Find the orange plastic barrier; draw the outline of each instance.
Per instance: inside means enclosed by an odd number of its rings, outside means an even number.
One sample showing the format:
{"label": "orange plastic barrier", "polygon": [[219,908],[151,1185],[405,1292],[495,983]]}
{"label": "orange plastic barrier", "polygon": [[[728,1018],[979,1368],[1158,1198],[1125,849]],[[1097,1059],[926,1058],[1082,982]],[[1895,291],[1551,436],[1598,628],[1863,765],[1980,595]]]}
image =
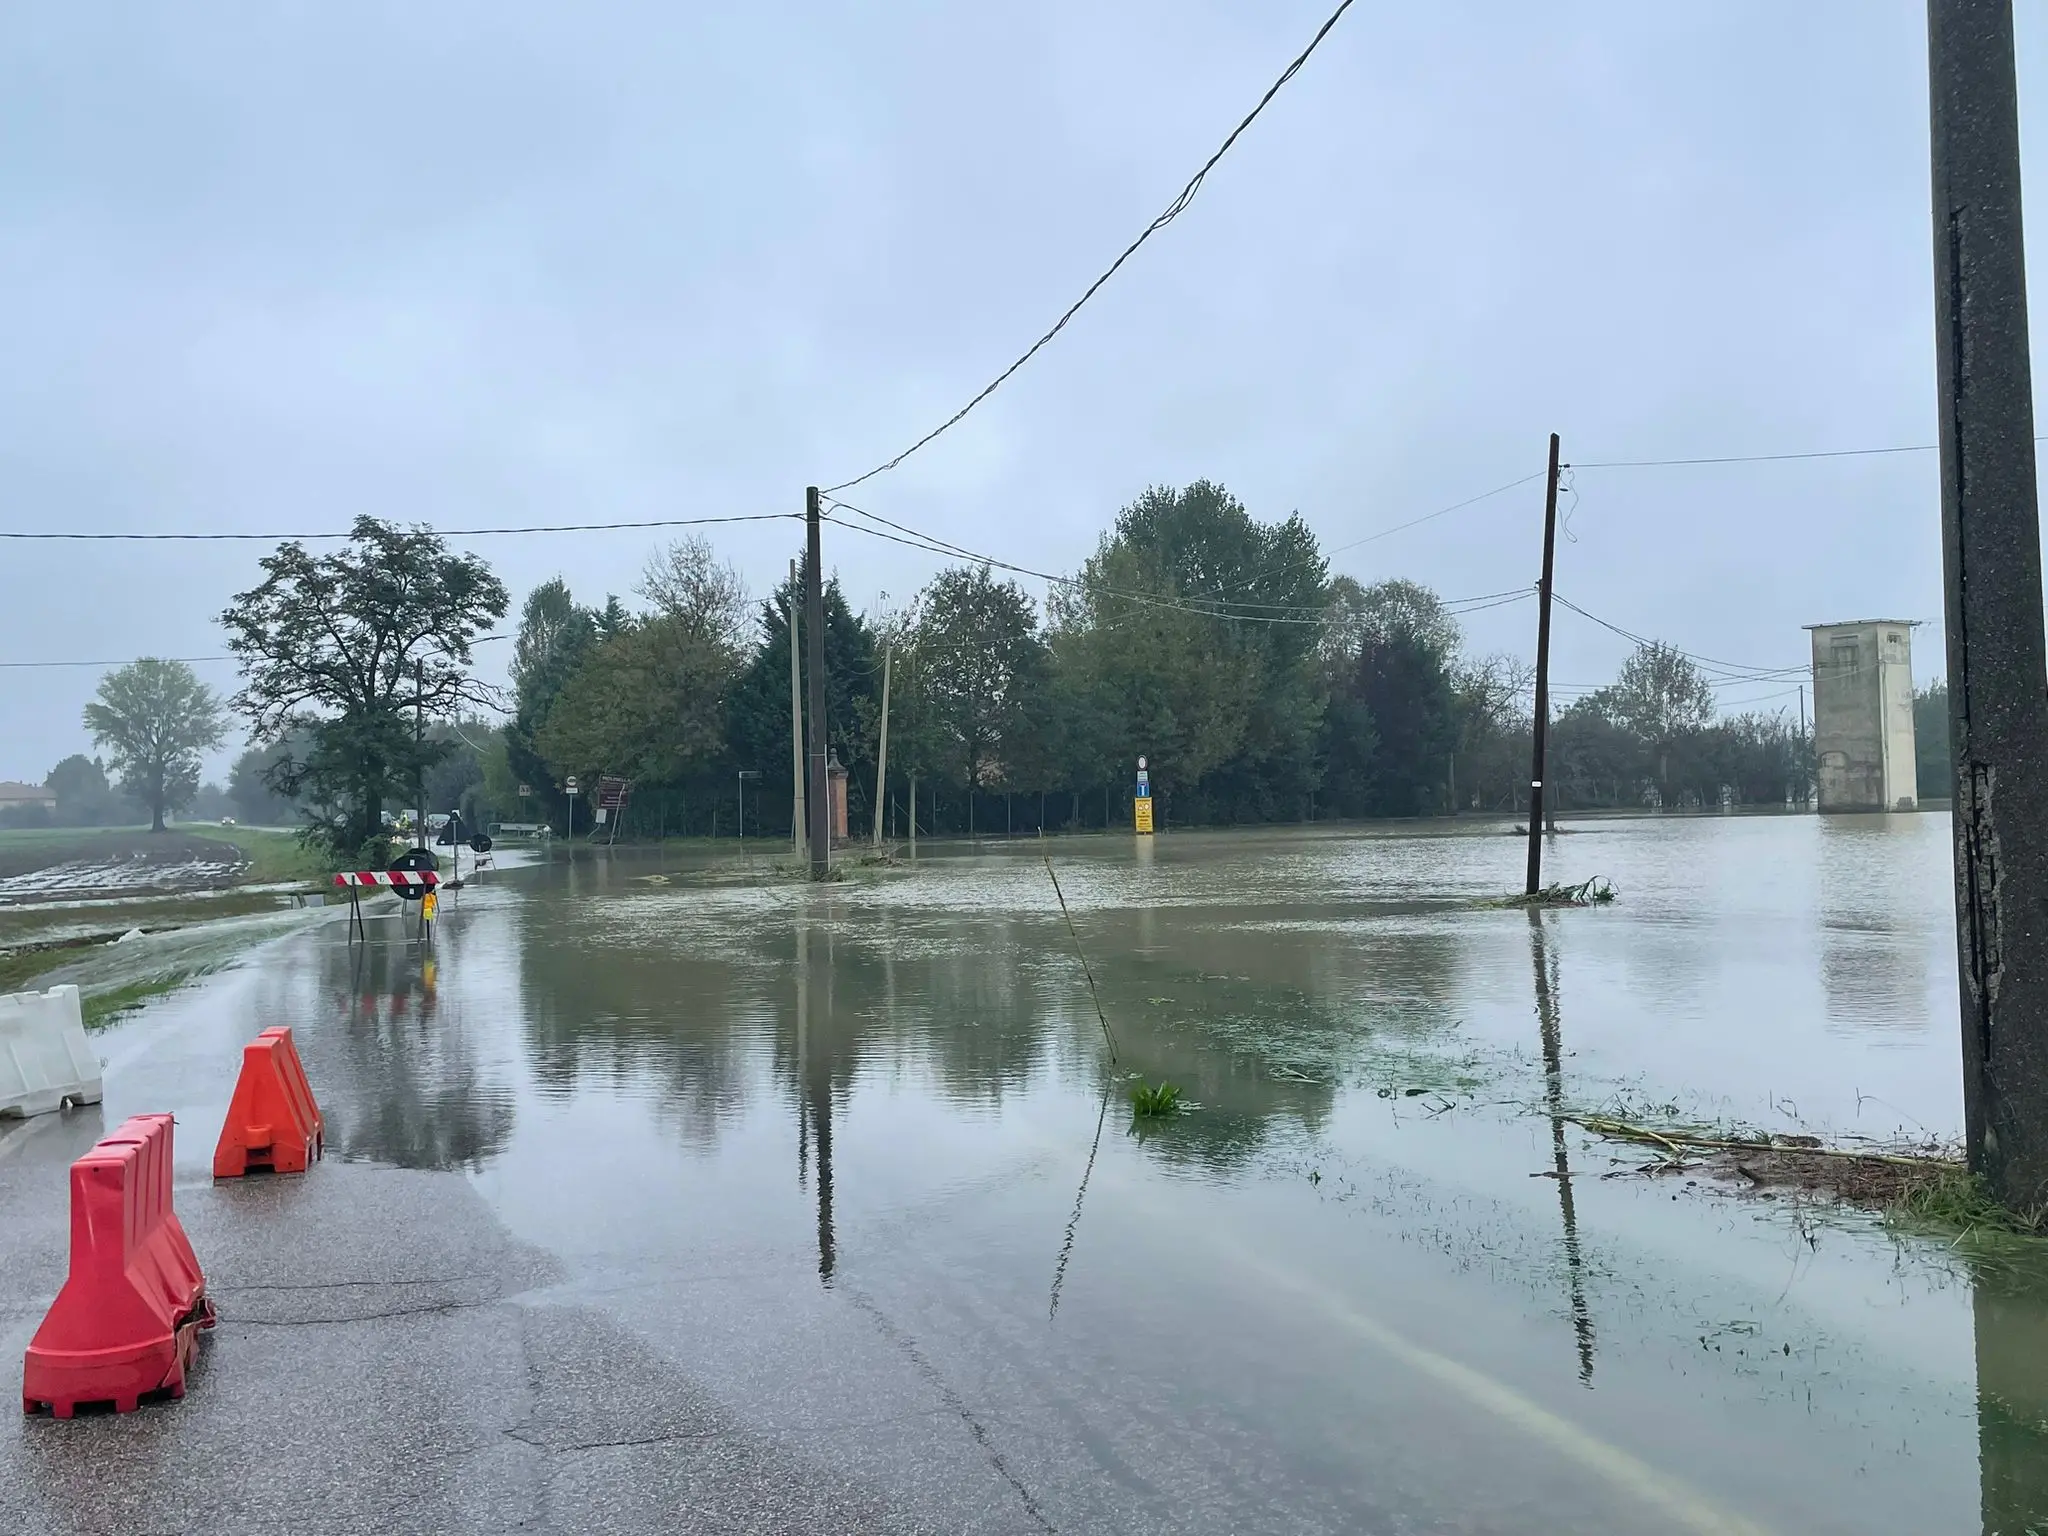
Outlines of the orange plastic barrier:
{"label": "orange plastic barrier", "polygon": [[242,1068],[212,1163],[215,1179],[239,1177],[256,1168],[281,1173],[303,1172],[324,1153],[324,1123],[288,1027],[266,1029],[245,1048]]}
{"label": "orange plastic barrier", "polygon": [[172,1116],[153,1114],[130,1119],[71,1166],[72,1231],[69,1276],[25,1353],[23,1409],[69,1419],[80,1406],[108,1405],[118,1412],[134,1411],[145,1396],[184,1397],[186,1372],[196,1352],[198,1330],[214,1326],[201,1269],[172,1206]]}

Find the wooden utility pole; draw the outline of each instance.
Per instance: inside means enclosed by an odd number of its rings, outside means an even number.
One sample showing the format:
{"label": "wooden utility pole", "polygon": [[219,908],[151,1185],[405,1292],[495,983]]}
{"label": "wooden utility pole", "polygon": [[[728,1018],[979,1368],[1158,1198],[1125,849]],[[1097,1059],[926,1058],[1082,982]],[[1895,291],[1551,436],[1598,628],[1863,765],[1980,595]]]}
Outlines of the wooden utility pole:
{"label": "wooden utility pole", "polygon": [[793,801],[792,836],[794,854],[800,859],[804,856],[806,839],[806,807],[799,653],[799,627],[797,615],[797,562],[790,561],[790,593],[787,604],[790,663],[790,715],[792,727]]}
{"label": "wooden utility pole", "polygon": [[875,807],[874,846],[879,850],[883,840],[883,809],[885,805],[891,677],[893,654],[893,641],[885,649],[884,683],[879,741]]}
{"label": "wooden utility pole", "polygon": [[832,820],[827,773],[825,698],[824,616],[820,532],[820,490],[813,485],[806,490],[807,569],[805,575],[806,658],[809,672],[806,691],[809,740],[806,788],[809,831],[809,860],[812,879],[823,879],[829,874]]}
{"label": "wooden utility pole", "polygon": [[1536,665],[1525,894],[1532,896],[1540,890],[1546,765],[1549,651],[1560,446],[1559,435],[1550,435],[1541,580],[1539,586],[1539,622]]}
{"label": "wooden utility pole", "polygon": [[1969,1162],[2006,1206],[2022,1211],[2048,1204],[2048,686],[2022,217],[2019,123],[2011,0],[1928,0],[1928,19],[1941,499],[1951,744],[1954,768],[1953,824],[1966,1134]]}

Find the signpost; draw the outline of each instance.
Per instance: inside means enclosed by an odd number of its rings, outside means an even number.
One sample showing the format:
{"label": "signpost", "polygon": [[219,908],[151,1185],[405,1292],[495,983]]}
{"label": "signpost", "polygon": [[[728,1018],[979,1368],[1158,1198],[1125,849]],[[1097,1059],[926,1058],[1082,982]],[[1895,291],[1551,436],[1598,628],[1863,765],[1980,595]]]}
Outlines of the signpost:
{"label": "signpost", "polygon": [[566,778],[563,784],[563,789],[568,798],[568,823],[567,836],[570,841],[574,839],[574,813],[575,803],[578,792],[578,779],[573,775]]}
{"label": "signpost", "polygon": [[614,777],[600,777],[596,786],[597,818],[599,825],[609,823],[612,829],[610,841],[615,843],[618,826],[618,813],[622,813],[630,794],[631,780]]}
{"label": "signpost", "polygon": [[738,835],[740,840],[744,840],[745,789],[747,780],[761,778],[761,770],[743,770],[738,770],[739,790],[739,810]]}
{"label": "signpost", "polygon": [[1134,803],[1135,830],[1138,835],[1152,835],[1154,831],[1154,811],[1146,757],[1141,756],[1138,761]]}

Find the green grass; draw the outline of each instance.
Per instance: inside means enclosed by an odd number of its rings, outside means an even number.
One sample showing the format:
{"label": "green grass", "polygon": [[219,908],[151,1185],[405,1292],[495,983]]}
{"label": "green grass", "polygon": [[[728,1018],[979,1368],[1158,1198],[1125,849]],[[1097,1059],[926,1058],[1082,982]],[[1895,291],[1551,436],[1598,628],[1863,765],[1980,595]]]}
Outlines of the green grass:
{"label": "green grass", "polygon": [[129,1013],[136,1011],[155,998],[166,995],[209,973],[210,967],[170,971],[160,976],[130,983],[98,993],[88,993],[82,997],[82,1009],[85,1027],[89,1030],[107,1027]]}
{"label": "green grass", "polygon": [[269,884],[301,880],[318,881],[340,867],[332,855],[306,846],[295,832],[214,825],[182,824],[175,829],[184,834],[232,844],[251,861],[242,878],[247,883]]}
{"label": "green grass", "polygon": [[1886,1215],[1894,1225],[1907,1229],[1930,1230],[1967,1236],[1977,1233],[2035,1237],[2048,1235],[2048,1207],[2016,1212],[1999,1203],[1981,1176],[1961,1169],[1948,1169],[1904,1192]]}
{"label": "green grass", "polygon": [[1141,1119],[1162,1118],[1180,1113],[1185,1106],[1182,1091],[1178,1086],[1163,1081],[1155,1085],[1149,1085],[1141,1080],[1129,1091],[1134,1116]]}

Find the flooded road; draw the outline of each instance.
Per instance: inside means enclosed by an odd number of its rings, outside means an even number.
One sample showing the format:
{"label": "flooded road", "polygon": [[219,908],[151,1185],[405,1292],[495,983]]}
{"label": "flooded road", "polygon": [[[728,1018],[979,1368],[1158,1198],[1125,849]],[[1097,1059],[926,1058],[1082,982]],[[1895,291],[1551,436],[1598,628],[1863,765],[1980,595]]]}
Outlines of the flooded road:
{"label": "flooded road", "polygon": [[[1516,838],[1225,833],[1055,842],[1049,847],[1113,1037],[1114,1061],[1037,847],[927,849],[917,864],[814,888],[732,860],[590,853],[496,876],[449,899],[431,951],[387,917],[354,949],[334,923],[284,939],[107,1035],[107,1124],[144,1107],[179,1111],[180,1202],[204,1260],[210,1196],[203,1170],[243,1038],[291,1022],[330,1121],[329,1164],[299,1188],[363,1189],[374,1222],[436,1222],[403,1202],[472,1199],[511,1270],[502,1305],[616,1341],[590,1352],[600,1400],[606,1371],[675,1371],[744,1442],[778,1458],[775,1481],[829,1485],[867,1513],[696,1518],[688,1483],[638,1476],[635,1459],[696,1435],[624,1424],[570,1448],[615,1459],[571,1476],[552,1460],[500,1529],[920,1529],[951,1531],[2017,1531],[2048,1527],[2048,1270],[2025,1248],[1897,1236],[1872,1217],[1613,1173],[1637,1162],[1564,1117],[1630,1104],[1828,1134],[1955,1136],[1961,1117],[1946,816],[1616,820],[1553,840],[1550,873],[1614,880],[1616,906],[1532,914],[1472,905],[1519,882]],[[175,1438],[177,1418],[237,1391],[231,1293],[215,1353],[185,1404],[93,1430]],[[26,1201],[30,1171],[62,1167],[84,1125],[0,1154],[0,1195]],[[0,1481],[65,1459],[64,1427],[35,1422],[0,1459]],[[1126,1102],[1130,1074],[1179,1084],[1194,1108],[1140,1128]]]}

